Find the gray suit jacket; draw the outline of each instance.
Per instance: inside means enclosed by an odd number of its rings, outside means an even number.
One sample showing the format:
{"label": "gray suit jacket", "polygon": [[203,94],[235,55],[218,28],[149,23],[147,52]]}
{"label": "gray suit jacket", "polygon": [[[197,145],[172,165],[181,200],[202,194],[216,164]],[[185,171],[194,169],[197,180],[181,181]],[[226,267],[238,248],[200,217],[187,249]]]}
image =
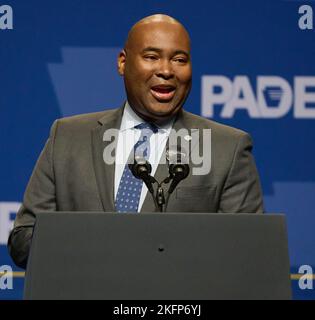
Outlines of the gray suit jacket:
{"label": "gray suit jacket", "polygon": [[[8,243],[10,254],[17,265],[25,268],[27,260],[36,213],[46,211],[100,211],[111,212],[115,211],[114,200],[114,172],[115,164],[109,165],[103,162],[103,151],[109,142],[103,142],[103,135],[106,129],[119,128],[122,116],[123,108],[101,112],[70,117],[57,120],[53,124],[49,138],[38,160],[27,187],[22,205],[17,215]],[[181,111],[174,123],[173,128],[202,129],[211,129],[211,172],[201,176],[190,174],[185,180],[181,181],[170,199],[167,211],[172,212],[201,212],[256,213],[263,212],[263,205],[261,189],[257,170],[251,153],[252,145],[250,136],[244,132],[186,112]],[[168,164],[159,164],[155,176],[160,181],[168,176]],[[148,192],[140,212],[151,212],[156,210]]]}

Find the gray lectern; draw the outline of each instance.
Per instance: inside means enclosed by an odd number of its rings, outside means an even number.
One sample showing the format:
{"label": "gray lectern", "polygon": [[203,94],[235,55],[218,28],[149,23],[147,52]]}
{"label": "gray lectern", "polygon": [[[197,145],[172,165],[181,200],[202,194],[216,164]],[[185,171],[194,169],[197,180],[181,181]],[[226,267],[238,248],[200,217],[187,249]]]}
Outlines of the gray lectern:
{"label": "gray lectern", "polygon": [[144,299],[149,300],[190,299],[291,299],[291,290],[285,217],[280,215],[234,214],[166,213],[132,214],[77,212],[38,213],[35,227],[25,281],[25,299],[88,299],[133,300]]}

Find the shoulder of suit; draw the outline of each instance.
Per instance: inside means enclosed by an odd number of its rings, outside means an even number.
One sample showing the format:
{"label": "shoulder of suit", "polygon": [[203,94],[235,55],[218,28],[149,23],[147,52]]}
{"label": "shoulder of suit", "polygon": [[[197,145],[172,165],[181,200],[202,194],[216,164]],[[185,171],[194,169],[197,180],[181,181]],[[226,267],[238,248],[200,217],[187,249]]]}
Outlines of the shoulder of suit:
{"label": "shoulder of suit", "polygon": [[211,120],[186,111],[183,111],[183,116],[186,123],[189,122],[191,128],[206,129],[211,129],[212,134],[226,137],[234,137],[238,138],[245,135],[248,135],[248,133],[240,129],[236,128],[216,122],[216,121]]}
{"label": "shoulder of suit", "polygon": [[58,122],[66,124],[90,124],[88,123],[94,124],[104,117],[109,116],[110,116],[119,110],[117,108],[115,109],[110,109],[103,111],[91,113],[81,114],[62,118],[58,119]]}
{"label": "shoulder of suit", "polygon": [[104,111],[91,113],[81,114],[73,116],[61,118],[56,120],[52,126],[50,132],[50,136],[61,137],[61,139],[65,139],[70,138],[74,136],[80,139],[80,138],[89,137],[91,131],[99,126],[103,119],[107,119],[112,117],[116,117],[119,111],[119,107],[115,109],[109,109]]}
{"label": "shoulder of suit", "polygon": [[108,119],[114,117],[118,117],[121,109],[117,108],[115,109],[109,109],[104,111],[89,113],[81,114],[73,116],[61,118],[55,121],[53,126],[52,131],[56,131],[54,130],[65,132],[63,131],[70,132],[68,131],[74,132],[72,131],[78,132],[78,131],[82,132],[87,130],[89,131],[99,126],[99,125],[104,119]]}

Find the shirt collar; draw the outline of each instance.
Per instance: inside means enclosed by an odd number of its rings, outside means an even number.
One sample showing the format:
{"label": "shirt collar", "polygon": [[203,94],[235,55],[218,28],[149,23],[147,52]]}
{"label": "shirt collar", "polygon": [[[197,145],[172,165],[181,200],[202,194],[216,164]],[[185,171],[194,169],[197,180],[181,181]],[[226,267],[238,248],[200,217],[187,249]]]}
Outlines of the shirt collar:
{"label": "shirt collar", "polygon": [[[133,129],[133,128],[141,123],[145,122],[144,120],[135,113],[129,104],[127,100],[124,107],[124,108],[120,129],[121,131],[125,131],[129,129]],[[174,120],[172,118],[172,120],[162,125],[155,125],[159,128],[157,129],[163,132],[170,132],[171,129],[173,125]]]}

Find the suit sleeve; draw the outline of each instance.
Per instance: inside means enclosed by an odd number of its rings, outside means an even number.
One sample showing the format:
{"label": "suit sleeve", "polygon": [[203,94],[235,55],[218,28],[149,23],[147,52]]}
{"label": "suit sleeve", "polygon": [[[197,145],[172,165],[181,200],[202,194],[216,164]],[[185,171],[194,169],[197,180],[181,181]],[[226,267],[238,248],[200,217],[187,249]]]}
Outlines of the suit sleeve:
{"label": "suit sleeve", "polygon": [[55,183],[53,165],[53,148],[57,125],[57,121],[56,120],[51,129],[49,137],[38,159],[26,189],[24,196],[23,203],[18,212],[14,223],[14,227],[9,236],[8,245],[9,252],[16,265],[22,268],[26,268],[31,242],[36,212],[51,211],[56,211]]}
{"label": "suit sleeve", "polygon": [[234,213],[264,213],[263,203],[263,199],[259,176],[256,167],[252,152],[252,142],[251,137],[247,134],[242,134],[239,139],[238,143],[236,147],[231,167],[228,174],[220,200],[219,212]]}

